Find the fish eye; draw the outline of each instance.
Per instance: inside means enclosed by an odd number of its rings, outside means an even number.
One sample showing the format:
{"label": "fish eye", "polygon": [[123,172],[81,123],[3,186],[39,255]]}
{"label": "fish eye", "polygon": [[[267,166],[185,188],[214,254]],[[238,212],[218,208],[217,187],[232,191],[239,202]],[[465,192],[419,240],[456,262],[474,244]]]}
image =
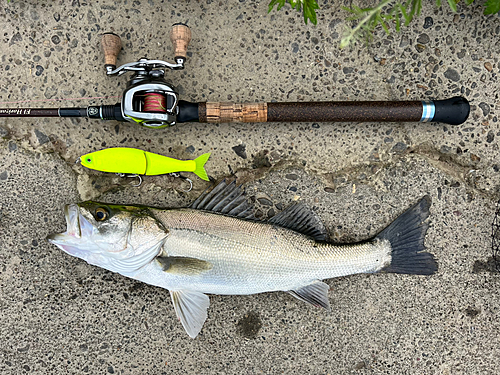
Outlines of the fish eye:
{"label": "fish eye", "polygon": [[100,207],[95,210],[95,217],[97,221],[102,221],[106,220],[109,216],[109,214],[107,210],[104,208]]}

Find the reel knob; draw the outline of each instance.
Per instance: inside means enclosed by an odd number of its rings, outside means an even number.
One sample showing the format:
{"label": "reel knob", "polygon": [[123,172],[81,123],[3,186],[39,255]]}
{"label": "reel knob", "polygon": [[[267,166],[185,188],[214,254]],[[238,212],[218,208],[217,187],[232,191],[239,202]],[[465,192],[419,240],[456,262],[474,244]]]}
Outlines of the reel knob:
{"label": "reel knob", "polygon": [[187,51],[188,45],[191,40],[191,32],[190,28],[186,25],[181,23],[178,23],[173,25],[170,35],[170,38],[174,48],[174,55],[176,61],[180,60],[185,61],[187,56]]}
{"label": "reel knob", "polygon": [[101,41],[104,53],[105,65],[106,70],[108,73],[116,69],[117,56],[122,48],[121,40],[119,36],[113,33],[104,33]]}

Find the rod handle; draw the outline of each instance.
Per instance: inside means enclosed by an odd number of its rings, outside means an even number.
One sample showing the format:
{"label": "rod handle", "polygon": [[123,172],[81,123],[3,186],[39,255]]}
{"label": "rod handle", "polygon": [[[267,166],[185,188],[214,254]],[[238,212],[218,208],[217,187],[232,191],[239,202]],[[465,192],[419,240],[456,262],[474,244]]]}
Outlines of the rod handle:
{"label": "rod handle", "polygon": [[170,37],[172,44],[174,48],[174,53],[175,59],[186,59],[187,55],[187,49],[189,44],[191,40],[191,32],[190,28],[186,25],[181,23],[178,23],[173,25],[170,33]]}
{"label": "rod handle", "polygon": [[470,106],[468,101],[463,97],[458,96],[449,99],[441,100],[435,100],[431,102],[434,104],[435,109],[435,113],[431,121],[434,122],[439,122],[446,123],[452,125],[458,125],[464,123],[467,119],[469,115],[470,111]]}
{"label": "rod handle", "polygon": [[450,125],[459,125],[467,120],[470,110],[468,100],[462,97],[454,97],[446,100],[408,101],[363,101],[329,102],[241,103],[223,103],[215,102],[199,103],[198,109],[199,115],[199,122],[217,123],[238,122],[435,122],[446,123]]}
{"label": "rod handle", "polygon": [[113,33],[109,32],[103,34],[101,42],[104,53],[105,67],[108,72],[116,69],[117,56],[122,48],[122,44],[121,40],[119,36]]}

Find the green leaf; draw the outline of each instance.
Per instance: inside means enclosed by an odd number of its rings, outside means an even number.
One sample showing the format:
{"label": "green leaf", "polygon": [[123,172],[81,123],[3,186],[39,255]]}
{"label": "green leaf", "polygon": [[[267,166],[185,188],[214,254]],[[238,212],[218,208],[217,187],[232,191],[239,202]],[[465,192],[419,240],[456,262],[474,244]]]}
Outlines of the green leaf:
{"label": "green leaf", "polygon": [[457,2],[456,4],[455,0],[448,0],[448,3],[453,12],[457,12]]}
{"label": "green leaf", "polygon": [[275,5],[278,4],[277,10],[279,11],[285,4],[285,0],[272,0],[269,5],[268,12],[268,13],[271,12]]}
{"label": "green leaf", "polygon": [[290,4],[293,10],[294,9],[300,10],[301,1],[299,0],[288,0],[288,1]]}
{"label": "green leaf", "polygon": [[317,25],[317,22],[316,9],[319,9],[319,7],[316,1],[317,0],[302,0],[303,2],[303,8],[304,20],[307,25],[308,18],[314,25]]}
{"label": "green leaf", "polygon": [[485,4],[484,16],[485,15],[494,14],[499,12],[500,10],[500,0],[487,0]]}

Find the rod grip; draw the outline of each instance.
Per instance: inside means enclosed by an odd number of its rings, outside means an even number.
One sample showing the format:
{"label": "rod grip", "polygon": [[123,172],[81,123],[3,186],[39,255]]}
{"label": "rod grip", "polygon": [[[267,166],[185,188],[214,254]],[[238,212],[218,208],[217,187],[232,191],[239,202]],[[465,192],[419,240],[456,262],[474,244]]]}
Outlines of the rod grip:
{"label": "rod grip", "polygon": [[437,100],[433,101],[435,109],[435,113],[431,121],[434,122],[439,122],[446,123],[452,125],[458,125],[464,123],[467,119],[469,115],[470,111],[470,107],[469,102],[464,98],[459,96],[444,100]]}
{"label": "rod grip", "polygon": [[174,48],[174,55],[176,59],[181,58],[186,59],[187,55],[187,49],[189,44],[191,40],[191,32],[190,28],[186,25],[181,23],[173,24],[170,34],[170,38]]}
{"label": "rod grip", "polygon": [[[121,40],[119,36],[113,33],[109,32],[110,33],[104,33],[101,40],[102,46],[104,52],[105,66],[108,71],[116,69],[117,57],[122,47]],[[112,69],[108,69],[109,66]]]}
{"label": "rod grip", "polygon": [[241,103],[219,102],[207,102],[205,103],[199,103],[198,107],[199,117],[199,122],[218,123],[243,122],[268,122],[267,113],[267,103]]}

